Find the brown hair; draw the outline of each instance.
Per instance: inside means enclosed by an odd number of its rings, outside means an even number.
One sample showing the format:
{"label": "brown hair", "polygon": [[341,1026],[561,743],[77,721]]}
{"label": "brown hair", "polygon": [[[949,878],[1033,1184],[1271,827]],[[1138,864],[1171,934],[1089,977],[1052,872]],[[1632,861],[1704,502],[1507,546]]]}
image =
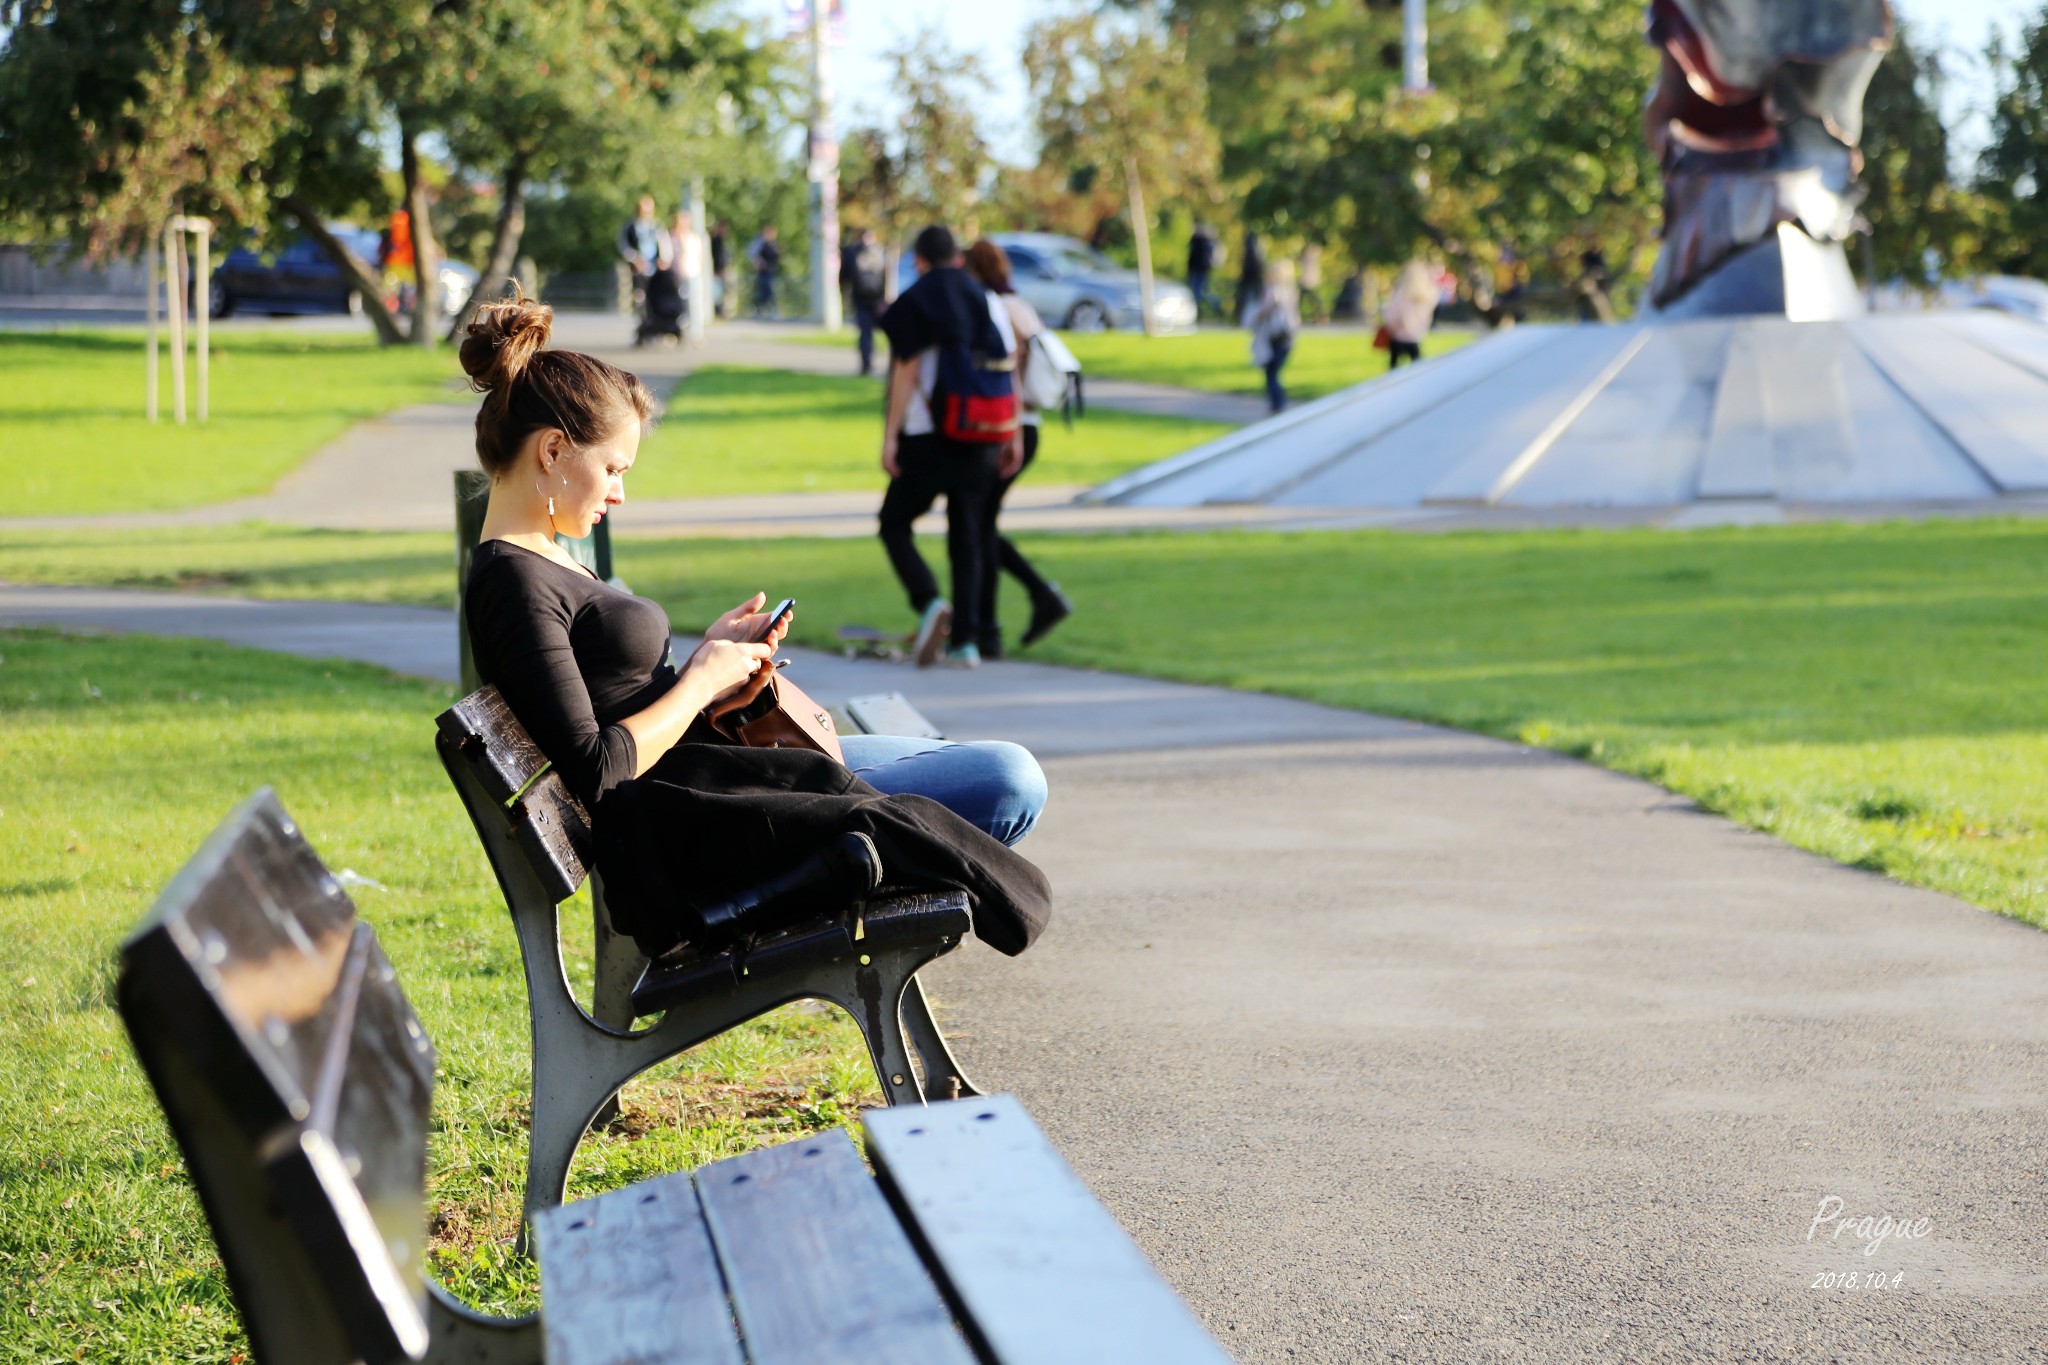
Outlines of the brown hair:
{"label": "brown hair", "polygon": [[999,294],[1013,293],[1011,267],[1008,257],[1001,246],[987,239],[978,239],[965,252],[967,269],[986,287]]}
{"label": "brown hair", "polygon": [[526,298],[514,281],[510,299],[479,307],[460,349],[460,360],[472,389],[485,395],[476,418],[476,451],[483,468],[495,477],[510,470],[523,443],[537,430],[557,428],[578,448],[596,444],[630,421],[647,421],[654,413],[654,397],[638,377],[594,357],[576,352],[544,349],[552,331],[552,308]]}

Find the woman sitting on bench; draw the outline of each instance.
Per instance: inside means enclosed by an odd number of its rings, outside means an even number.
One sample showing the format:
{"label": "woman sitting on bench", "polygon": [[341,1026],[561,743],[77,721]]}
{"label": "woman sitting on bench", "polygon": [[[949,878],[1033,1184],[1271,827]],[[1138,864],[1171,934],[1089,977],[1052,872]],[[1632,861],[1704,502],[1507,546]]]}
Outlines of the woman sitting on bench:
{"label": "woman sitting on bench", "polygon": [[654,401],[639,378],[587,354],[546,349],[553,312],[516,294],[513,301],[481,307],[461,348],[461,363],[483,400],[476,420],[478,457],[492,480],[482,535],[465,590],[465,608],[475,662],[590,813],[613,922],[653,958],[686,943],[712,948],[847,905],[882,886],[968,892],[978,938],[1011,955],[1031,944],[1049,917],[1049,888],[1038,868],[1009,848],[1031,830],[1047,795],[1043,773],[1020,746],[845,736],[845,766],[810,749],[738,747],[710,722],[753,701],[768,683],[787,621],[760,644],[762,594],[721,615],[679,668],[671,661],[669,619],[657,604],[603,584],[556,545],[555,535],[584,538],[622,494]]}

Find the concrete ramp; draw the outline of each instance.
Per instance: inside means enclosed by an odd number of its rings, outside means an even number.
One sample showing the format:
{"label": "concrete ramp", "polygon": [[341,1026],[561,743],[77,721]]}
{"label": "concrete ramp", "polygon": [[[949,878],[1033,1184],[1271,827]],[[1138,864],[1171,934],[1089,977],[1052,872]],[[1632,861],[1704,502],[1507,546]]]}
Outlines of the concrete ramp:
{"label": "concrete ramp", "polygon": [[2048,491],[2048,329],[2002,313],[1879,315],[1843,321],[1795,322],[1778,317],[1719,318],[1618,327],[1537,325],[1519,328],[1290,411],[1092,490],[1083,500],[1141,508],[1261,504],[1307,509],[1443,506],[1523,508],[1672,506],[1696,502],[1872,503],[1981,501]]}

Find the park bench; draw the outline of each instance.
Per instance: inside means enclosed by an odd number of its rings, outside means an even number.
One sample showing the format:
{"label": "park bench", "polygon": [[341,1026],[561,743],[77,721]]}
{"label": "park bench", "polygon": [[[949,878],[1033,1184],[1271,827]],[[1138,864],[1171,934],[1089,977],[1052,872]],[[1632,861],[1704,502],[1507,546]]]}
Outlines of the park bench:
{"label": "park bench", "polygon": [[[600,878],[591,872],[596,964],[592,1012],[586,1012],[572,994],[560,949],[559,908],[585,881],[591,840],[588,816],[493,688],[486,686],[438,717],[437,749],[479,836],[505,897],[524,961],[532,1036],[532,1123],[525,1194],[527,1214],[560,1204],[576,1146],[588,1125],[604,1116],[621,1086],[651,1066],[780,1005],[801,999],[825,1000],[846,1010],[863,1032],[885,1099],[892,1105],[980,1095],[955,1060],[914,974],[961,942],[972,926],[964,893],[882,896],[744,947],[705,953],[688,951],[650,964],[630,937],[613,931]],[[657,1014],[660,1022],[635,1032],[634,1021]]]}
{"label": "park bench", "polygon": [[1002,1096],[876,1111],[865,1120],[872,1179],[843,1131],[811,1136],[540,1213],[537,1219],[541,1312],[510,1320],[477,1314],[446,1293],[426,1272],[425,1154],[436,1054],[374,934],[268,789],[242,804],[177,876],[123,946],[115,996],[130,1036],[187,1159],[257,1360],[265,1365],[375,1365],[408,1360],[503,1365],[762,1365],[847,1359],[1035,1365],[1228,1360],[1012,1099]]}

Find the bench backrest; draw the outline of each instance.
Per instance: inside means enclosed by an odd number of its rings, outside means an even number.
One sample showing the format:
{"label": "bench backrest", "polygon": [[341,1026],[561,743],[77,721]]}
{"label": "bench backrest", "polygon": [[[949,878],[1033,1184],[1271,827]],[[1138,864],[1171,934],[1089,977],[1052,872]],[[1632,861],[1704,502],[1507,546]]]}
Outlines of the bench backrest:
{"label": "bench backrest", "polygon": [[588,813],[551,767],[494,686],[484,686],[438,717],[437,749],[495,860],[498,835],[509,834],[551,900],[557,904],[573,895],[586,877],[592,846]]}
{"label": "bench backrest", "polygon": [[133,1043],[187,1158],[258,1360],[317,1364],[416,1360],[428,1347],[423,1277],[425,1158],[435,1054],[374,934],[267,788],[236,810],[176,877],[122,948],[117,1000]]}

